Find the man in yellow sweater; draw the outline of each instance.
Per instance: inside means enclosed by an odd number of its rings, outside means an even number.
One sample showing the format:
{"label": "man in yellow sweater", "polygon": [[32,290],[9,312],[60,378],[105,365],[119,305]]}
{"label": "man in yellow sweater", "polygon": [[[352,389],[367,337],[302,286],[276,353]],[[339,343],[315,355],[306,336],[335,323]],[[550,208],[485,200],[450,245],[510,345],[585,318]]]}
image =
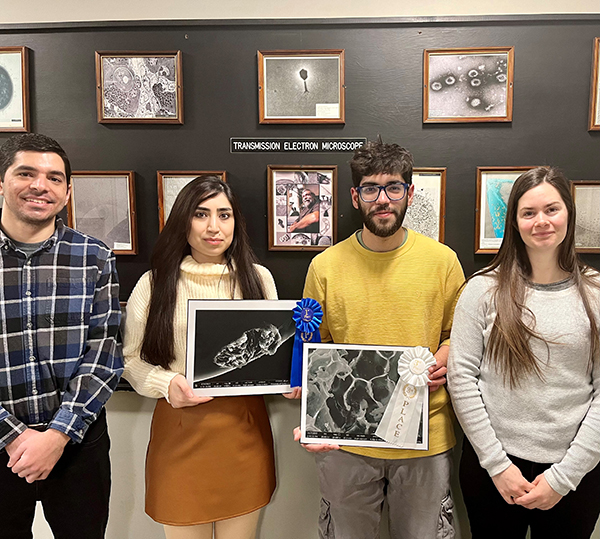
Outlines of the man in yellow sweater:
{"label": "man in yellow sweater", "polygon": [[374,539],[378,537],[383,502],[387,497],[390,519],[390,534],[393,539],[434,539],[438,537],[453,537],[450,491],[451,449],[455,444],[448,393],[444,387],[450,330],[457,293],[464,280],[462,269],[455,253],[446,246],[401,226],[405,213],[413,198],[412,172],[413,158],[409,151],[397,145],[371,142],[356,152],[351,162],[353,185],[351,192],[353,205],[360,212],[364,225],[360,231],[314,258],[307,273],[304,296],[318,300],[325,314],[320,328],[322,340],[342,344],[426,346],[435,354],[436,365],[430,369],[429,449],[425,451],[376,448],[343,447],[338,451],[336,446],[310,444],[304,446],[316,454],[322,498],[319,535],[325,539]]}

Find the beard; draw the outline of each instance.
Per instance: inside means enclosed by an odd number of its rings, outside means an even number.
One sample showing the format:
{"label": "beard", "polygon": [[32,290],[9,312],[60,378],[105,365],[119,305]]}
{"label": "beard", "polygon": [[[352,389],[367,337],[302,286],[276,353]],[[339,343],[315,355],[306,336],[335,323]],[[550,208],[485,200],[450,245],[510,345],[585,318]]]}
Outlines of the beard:
{"label": "beard", "polygon": [[[368,211],[366,211],[362,204],[362,201],[359,201],[358,208],[360,214],[363,222],[367,229],[376,236],[383,238],[389,237],[393,235],[401,228],[407,208],[405,203],[402,208],[398,209],[395,208],[388,203],[375,205]],[[376,221],[375,212],[388,211],[392,213],[396,217],[390,222],[381,224]]]}

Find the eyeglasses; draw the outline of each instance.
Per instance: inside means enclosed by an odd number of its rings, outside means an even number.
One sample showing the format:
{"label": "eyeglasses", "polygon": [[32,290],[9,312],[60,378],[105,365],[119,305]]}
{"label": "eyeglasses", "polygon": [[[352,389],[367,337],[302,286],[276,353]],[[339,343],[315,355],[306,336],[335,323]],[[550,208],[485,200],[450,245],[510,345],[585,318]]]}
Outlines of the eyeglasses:
{"label": "eyeglasses", "polygon": [[390,201],[399,201],[403,199],[410,185],[406,183],[398,183],[393,183],[385,185],[365,185],[356,187],[356,189],[363,201],[367,203],[374,202],[378,199],[383,190]]}

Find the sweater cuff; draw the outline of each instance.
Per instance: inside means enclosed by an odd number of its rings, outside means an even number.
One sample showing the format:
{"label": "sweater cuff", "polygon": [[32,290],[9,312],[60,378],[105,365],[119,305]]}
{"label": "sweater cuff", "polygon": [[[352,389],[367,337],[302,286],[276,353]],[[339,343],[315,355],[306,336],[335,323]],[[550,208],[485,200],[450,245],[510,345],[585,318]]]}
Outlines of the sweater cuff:
{"label": "sweater cuff", "polygon": [[555,491],[562,496],[567,495],[571,489],[567,485],[561,484],[556,476],[555,470],[551,467],[543,472],[546,480],[549,486]]}
{"label": "sweater cuff", "polygon": [[501,473],[509,468],[512,463],[512,461],[507,457],[501,460],[501,461],[490,466],[485,468],[491,478]]}
{"label": "sweater cuff", "polygon": [[170,403],[169,396],[169,386],[172,379],[180,373],[174,371],[159,369],[154,374],[153,372],[151,383],[154,388]]}

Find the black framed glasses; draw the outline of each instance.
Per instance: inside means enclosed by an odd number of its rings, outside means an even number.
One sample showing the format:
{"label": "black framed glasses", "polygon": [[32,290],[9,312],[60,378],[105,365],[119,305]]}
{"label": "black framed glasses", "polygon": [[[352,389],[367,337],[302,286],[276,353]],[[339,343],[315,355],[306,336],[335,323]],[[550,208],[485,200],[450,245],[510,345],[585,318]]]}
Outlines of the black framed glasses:
{"label": "black framed glasses", "polygon": [[384,191],[387,197],[391,201],[399,201],[403,199],[410,185],[409,184],[401,182],[384,185],[365,185],[356,187],[360,197],[366,203],[374,202],[379,198],[381,191]]}

